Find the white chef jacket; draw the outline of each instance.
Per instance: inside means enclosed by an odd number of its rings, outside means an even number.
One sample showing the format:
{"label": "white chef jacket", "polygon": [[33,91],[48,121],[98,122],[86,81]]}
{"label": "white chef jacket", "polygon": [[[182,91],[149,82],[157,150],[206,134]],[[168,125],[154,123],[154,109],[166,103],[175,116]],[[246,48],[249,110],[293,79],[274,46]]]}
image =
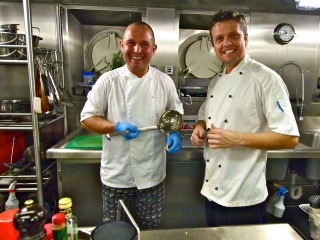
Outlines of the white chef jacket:
{"label": "white chef jacket", "polygon": [[[200,108],[198,116],[200,120],[204,120],[209,128],[213,122],[216,127],[238,131],[247,132],[256,132],[273,131],[281,134],[299,136],[299,132],[289,99],[287,88],[281,78],[277,73],[246,55],[239,65],[228,74],[225,74],[225,70],[213,78],[208,88],[207,98]],[[204,181],[201,193],[209,199],[223,206],[230,207],[248,206],[260,203],[266,199],[268,195],[265,176],[267,157],[267,151],[263,150],[241,147],[213,149],[206,145],[204,152],[204,159],[206,164]]]}
{"label": "white chef jacket", "polygon": [[[144,76],[140,78],[131,73],[126,66],[104,73],[97,81],[90,92],[88,93],[87,100],[81,114],[81,121],[91,116],[97,115],[102,116],[111,121],[116,122],[128,122],[139,127],[156,126],[162,114],[169,109],[176,110],[183,114],[183,107],[181,102],[178,97],[175,85],[172,79],[167,75],[149,65],[149,70]],[[136,139],[127,140],[121,136],[114,137],[109,142],[103,134],[103,147],[100,173],[102,183],[108,186],[118,188],[126,188],[135,187],[142,189],[152,187],[163,181],[166,175],[166,153],[165,149],[166,139],[165,133],[161,130],[152,130],[141,132]]]}

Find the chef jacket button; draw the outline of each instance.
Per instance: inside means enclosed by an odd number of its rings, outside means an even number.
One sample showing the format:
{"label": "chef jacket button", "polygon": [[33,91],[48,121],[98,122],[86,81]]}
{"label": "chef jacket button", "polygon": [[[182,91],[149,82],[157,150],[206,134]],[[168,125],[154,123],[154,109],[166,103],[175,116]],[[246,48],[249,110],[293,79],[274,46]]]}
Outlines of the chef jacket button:
{"label": "chef jacket button", "polygon": [[218,187],[216,187],[215,190],[218,190]]}
{"label": "chef jacket button", "polygon": [[226,119],[223,121],[226,123],[229,121]]}
{"label": "chef jacket button", "polygon": [[219,164],[218,167],[221,168],[221,164]]}
{"label": "chef jacket button", "polygon": [[242,75],[242,72],[238,73],[241,75]]}
{"label": "chef jacket button", "polygon": [[208,117],[208,119],[211,119],[211,117]]}
{"label": "chef jacket button", "polygon": [[229,98],[232,98],[232,95],[229,95]]}
{"label": "chef jacket button", "polygon": [[213,95],[209,96],[212,98],[213,98]]}
{"label": "chef jacket button", "polygon": [[210,180],[206,179],[206,183],[207,182]]}
{"label": "chef jacket button", "polygon": [[207,159],[207,162],[209,162],[209,159]]}
{"label": "chef jacket button", "polygon": [[219,74],[219,77],[223,76],[221,75],[223,74]]}

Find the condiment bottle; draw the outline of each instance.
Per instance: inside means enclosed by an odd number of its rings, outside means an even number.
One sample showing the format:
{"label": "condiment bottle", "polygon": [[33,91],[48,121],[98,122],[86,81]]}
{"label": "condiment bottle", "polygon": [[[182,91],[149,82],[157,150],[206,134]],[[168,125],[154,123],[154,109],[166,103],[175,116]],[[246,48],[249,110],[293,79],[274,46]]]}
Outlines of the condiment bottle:
{"label": "condiment bottle", "polygon": [[47,212],[45,208],[39,205],[35,205],[33,200],[31,199],[26,201],[25,202],[25,207],[21,208],[16,214],[14,217],[14,221],[13,222],[16,229],[20,232],[19,239],[20,240],[40,240],[45,239],[46,233],[44,226],[48,217]]}
{"label": "condiment bottle", "polygon": [[72,214],[72,202],[71,198],[67,197],[66,197],[59,200],[58,205],[61,213],[62,211],[65,215],[67,223],[67,227],[68,239],[71,240],[78,240],[78,221],[77,217]]}
{"label": "condiment bottle", "polygon": [[318,240],[320,239],[320,195],[314,195],[309,198],[310,209],[309,210],[309,230],[310,234],[313,239]]}
{"label": "condiment bottle", "polygon": [[6,202],[5,203],[5,210],[7,210],[15,208],[19,208],[19,200],[16,198],[15,189],[17,181],[14,181],[10,184],[9,189],[9,196]]}
{"label": "condiment bottle", "polygon": [[67,233],[66,221],[65,214],[63,213],[57,213],[52,216],[52,232],[53,240],[68,240]]}

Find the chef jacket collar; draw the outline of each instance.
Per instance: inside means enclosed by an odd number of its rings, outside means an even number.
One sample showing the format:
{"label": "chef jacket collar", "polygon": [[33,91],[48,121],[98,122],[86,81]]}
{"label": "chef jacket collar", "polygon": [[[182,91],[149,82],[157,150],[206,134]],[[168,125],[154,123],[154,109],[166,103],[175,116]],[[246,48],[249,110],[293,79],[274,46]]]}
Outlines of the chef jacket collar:
{"label": "chef jacket collar", "polygon": [[[127,64],[125,66],[125,76],[129,77],[130,78],[140,78],[138,77],[129,70]],[[146,77],[150,75],[151,74],[150,65],[148,66],[148,70],[146,74],[141,77],[141,79]]]}
{"label": "chef jacket collar", "polygon": [[[244,58],[241,61],[229,74],[232,73],[242,70],[240,71],[243,71],[247,63],[251,61],[251,59],[249,55],[247,53]],[[226,72],[226,68],[224,68],[223,73],[225,76]]]}

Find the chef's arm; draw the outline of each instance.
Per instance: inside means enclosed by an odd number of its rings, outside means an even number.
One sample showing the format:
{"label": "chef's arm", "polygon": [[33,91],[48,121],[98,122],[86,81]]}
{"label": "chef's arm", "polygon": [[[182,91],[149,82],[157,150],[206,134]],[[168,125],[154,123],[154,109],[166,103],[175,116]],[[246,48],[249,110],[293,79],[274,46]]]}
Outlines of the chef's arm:
{"label": "chef's arm", "polygon": [[266,150],[288,149],[293,148],[297,145],[299,141],[299,137],[295,136],[286,135],[270,131],[269,132],[253,133],[239,133],[239,145],[242,146],[259,149]]}
{"label": "chef's arm", "polygon": [[288,149],[293,148],[298,144],[299,140],[299,136],[293,136],[281,134],[272,131],[256,133],[241,132],[218,128],[212,126],[207,136],[210,147],[215,148],[224,148],[235,147],[239,146],[253,148],[258,149],[267,150]]}
{"label": "chef's arm", "polygon": [[100,116],[91,116],[91,117],[84,119],[86,120],[81,121],[81,126],[85,129],[93,131],[97,133],[104,134],[108,133],[113,132],[115,131],[115,127],[116,123],[114,122],[109,121],[104,118]]}

